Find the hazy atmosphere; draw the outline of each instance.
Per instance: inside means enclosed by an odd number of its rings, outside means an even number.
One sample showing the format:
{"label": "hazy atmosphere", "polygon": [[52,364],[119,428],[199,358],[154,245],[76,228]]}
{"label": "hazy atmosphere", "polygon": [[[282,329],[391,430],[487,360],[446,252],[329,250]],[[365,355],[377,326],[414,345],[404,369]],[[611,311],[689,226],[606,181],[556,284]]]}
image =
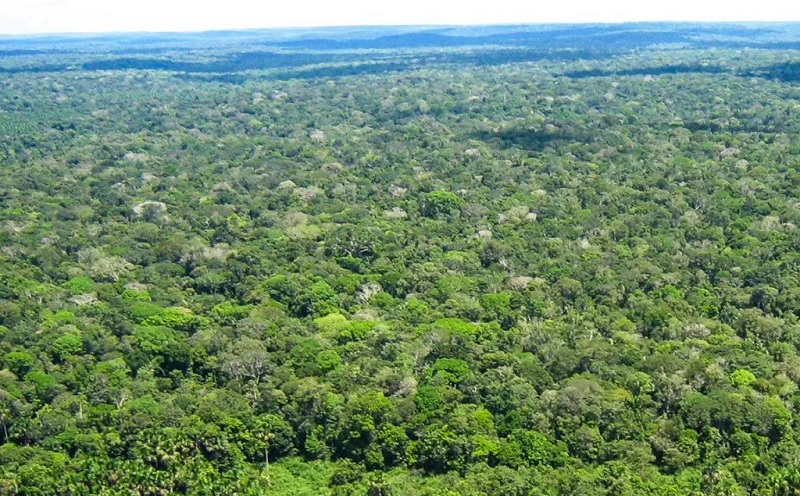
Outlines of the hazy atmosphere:
{"label": "hazy atmosphere", "polygon": [[254,2],[250,0],[232,0],[224,2],[213,0],[181,0],[166,2],[154,0],[108,2],[100,0],[4,0],[0,6],[0,33],[9,34],[77,32],[154,31],[185,31],[279,27],[363,25],[544,23],[579,22],[681,21],[800,21],[800,4],[777,0],[757,2],[732,2],[679,0],[670,2],[641,2],[633,0],[617,0],[602,2],[587,0],[574,0],[563,2],[524,2],[513,0],[501,0],[490,2],[473,0],[463,1],[447,0],[432,2],[413,0],[402,2],[372,2],[364,0],[325,1],[319,0],[306,0],[291,2]]}

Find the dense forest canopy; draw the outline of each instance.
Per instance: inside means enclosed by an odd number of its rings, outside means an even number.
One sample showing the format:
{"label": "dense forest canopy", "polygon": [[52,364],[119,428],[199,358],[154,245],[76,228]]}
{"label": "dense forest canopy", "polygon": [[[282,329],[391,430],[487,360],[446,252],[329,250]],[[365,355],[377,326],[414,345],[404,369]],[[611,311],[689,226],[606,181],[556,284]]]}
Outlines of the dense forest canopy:
{"label": "dense forest canopy", "polygon": [[800,85],[800,25],[633,24],[610,26],[515,26],[464,28],[378,28],[0,39],[0,494],[19,495],[495,495],[794,495],[800,486]]}

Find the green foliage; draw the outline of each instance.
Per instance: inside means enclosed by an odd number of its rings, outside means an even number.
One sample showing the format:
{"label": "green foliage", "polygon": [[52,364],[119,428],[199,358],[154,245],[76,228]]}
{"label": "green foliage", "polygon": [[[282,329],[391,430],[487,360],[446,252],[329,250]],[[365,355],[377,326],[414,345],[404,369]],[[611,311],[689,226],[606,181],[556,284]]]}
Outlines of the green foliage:
{"label": "green foliage", "polygon": [[95,282],[91,278],[84,276],[79,276],[71,279],[64,284],[64,286],[71,294],[75,295],[87,293],[93,291],[95,286]]}
{"label": "green foliage", "polygon": [[157,309],[150,307],[145,308],[141,307],[142,303],[133,304],[137,307],[137,316],[145,316],[141,321],[143,325],[154,326],[163,326],[178,330],[189,331],[194,329],[198,324],[198,320],[188,309],[172,307],[164,308],[157,307]]}
{"label": "green foliage", "polygon": [[3,361],[4,365],[18,376],[22,376],[34,366],[35,362],[35,358],[31,353],[24,351],[12,351],[7,353],[3,357]]}
{"label": "green foliage", "polygon": [[755,375],[751,372],[749,370],[737,369],[730,374],[730,380],[733,385],[737,387],[743,387],[745,388],[750,387],[756,383],[757,379]]}
{"label": "green foliage", "polygon": [[444,406],[444,394],[442,394],[441,387],[437,386],[423,385],[416,390],[415,401],[417,408],[424,412],[435,411]]}
{"label": "green foliage", "polygon": [[254,307],[251,305],[240,305],[235,302],[229,300],[214,306],[211,310],[212,314],[220,321],[226,323],[231,323],[244,318],[251,312]]}
{"label": "green foliage", "polygon": [[437,30],[433,37],[394,27],[307,33],[224,33],[147,39],[149,55],[141,53],[140,40],[115,38],[1,41],[0,131],[0,494],[475,495],[639,495],[718,494],[789,495],[798,488],[800,345],[800,150],[795,27],[653,25],[591,28],[520,26]]}
{"label": "green foliage", "polygon": [[82,337],[80,335],[73,333],[68,333],[56,339],[51,346],[51,351],[58,360],[62,361],[66,360],[69,356],[80,354],[82,351],[84,346]]}
{"label": "green foliage", "polygon": [[290,358],[295,366],[297,375],[302,377],[307,376],[313,376],[320,373],[319,366],[317,359],[318,355],[323,351],[323,347],[316,339],[306,339],[294,345],[290,353]]}
{"label": "green foliage", "polygon": [[468,338],[474,338],[480,329],[476,324],[456,318],[446,318],[444,319],[439,319],[434,323],[434,327],[456,335]]}
{"label": "green foliage", "polygon": [[527,464],[535,465],[554,466],[561,466],[567,463],[569,459],[566,447],[563,443],[557,445],[552,442],[545,436],[539,432],[518,430],[513,433],[510,437],[511,442],[517,444],[522,457]]}
{"label": "green foliage", "polygon": [[341,365],[342,360],[338,353],[334,350],[326,350],[319,353],[316,358],[316,363],[322,373],[328,372],[335,369]]}
{"label": "green foliage", "polygon": [[138,326],[132,335],[133,342],[142,350],[148,353],[160,353],[165,351],[175,344],[176,340],[174,331],[168,327],[162,326]]}
{"label": "green foliage", "polygon": [[470,371],[469,365],[464,361],[459,359],[443,358],[439,358],[433,365],[432,370],[434,377],[441,378],[451,383],[460,383],[469,375]]}
{"label": "green foliage", "polygon": [[420,200],[420,210],[423,215],[434,218],[445,215],[451,214],[464,205],[464,201],[455,194],[449,191],[438,190],[427,194]]}
{"label": "green foliage", "polygon": [[136,301],[143,302],[151,302],[151,296],[148,291],[144,290],[125,289],[121,295],[124,300]]}
{"label": "green foliage", "polygon": [[130,306],[130,317],[136,322],[141,323],[153,316],[157,316],[162,310],[161,306],[145,301],[137,301]]}
{"label": "green foliage", "polygon": [[334,338],[340,336],[345,336],[349,337],[352,335],[353,325],[342,315],[338,313],[333,313],[324,317],[320,317],[314,320],[314,324],[322,335],[329,338]]}

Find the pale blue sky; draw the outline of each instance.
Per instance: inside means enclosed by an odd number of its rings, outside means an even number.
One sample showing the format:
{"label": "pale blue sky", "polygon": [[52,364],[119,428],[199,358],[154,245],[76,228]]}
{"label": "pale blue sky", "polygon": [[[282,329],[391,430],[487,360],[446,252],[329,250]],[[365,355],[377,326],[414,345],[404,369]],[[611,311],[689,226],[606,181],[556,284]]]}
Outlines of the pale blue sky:
{"label": "pale blue sky", "polygon": [[151,31],[185,31],[248,28],[354,25],[438,24],[488,24],[566,22],[682,21],[800,21],[800,3],[795,0],[724,1],[690,0],[480,0],[405,0],[389,2],[378,0],[39,0],[0,0],[0,34],[74,32]]}

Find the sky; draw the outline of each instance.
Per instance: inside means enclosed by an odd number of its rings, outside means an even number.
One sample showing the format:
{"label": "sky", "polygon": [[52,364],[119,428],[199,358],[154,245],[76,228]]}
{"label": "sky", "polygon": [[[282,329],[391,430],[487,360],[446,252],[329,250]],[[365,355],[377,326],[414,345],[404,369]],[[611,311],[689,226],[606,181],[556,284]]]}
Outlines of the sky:
{"label": "sky", "polygon": [[145,31],[189,31],[281,27],[376,25],[494,24],[657,21],[800,21],[800,2],[793,0],[543,0],[260,0],[0,0],[0,34]]}

